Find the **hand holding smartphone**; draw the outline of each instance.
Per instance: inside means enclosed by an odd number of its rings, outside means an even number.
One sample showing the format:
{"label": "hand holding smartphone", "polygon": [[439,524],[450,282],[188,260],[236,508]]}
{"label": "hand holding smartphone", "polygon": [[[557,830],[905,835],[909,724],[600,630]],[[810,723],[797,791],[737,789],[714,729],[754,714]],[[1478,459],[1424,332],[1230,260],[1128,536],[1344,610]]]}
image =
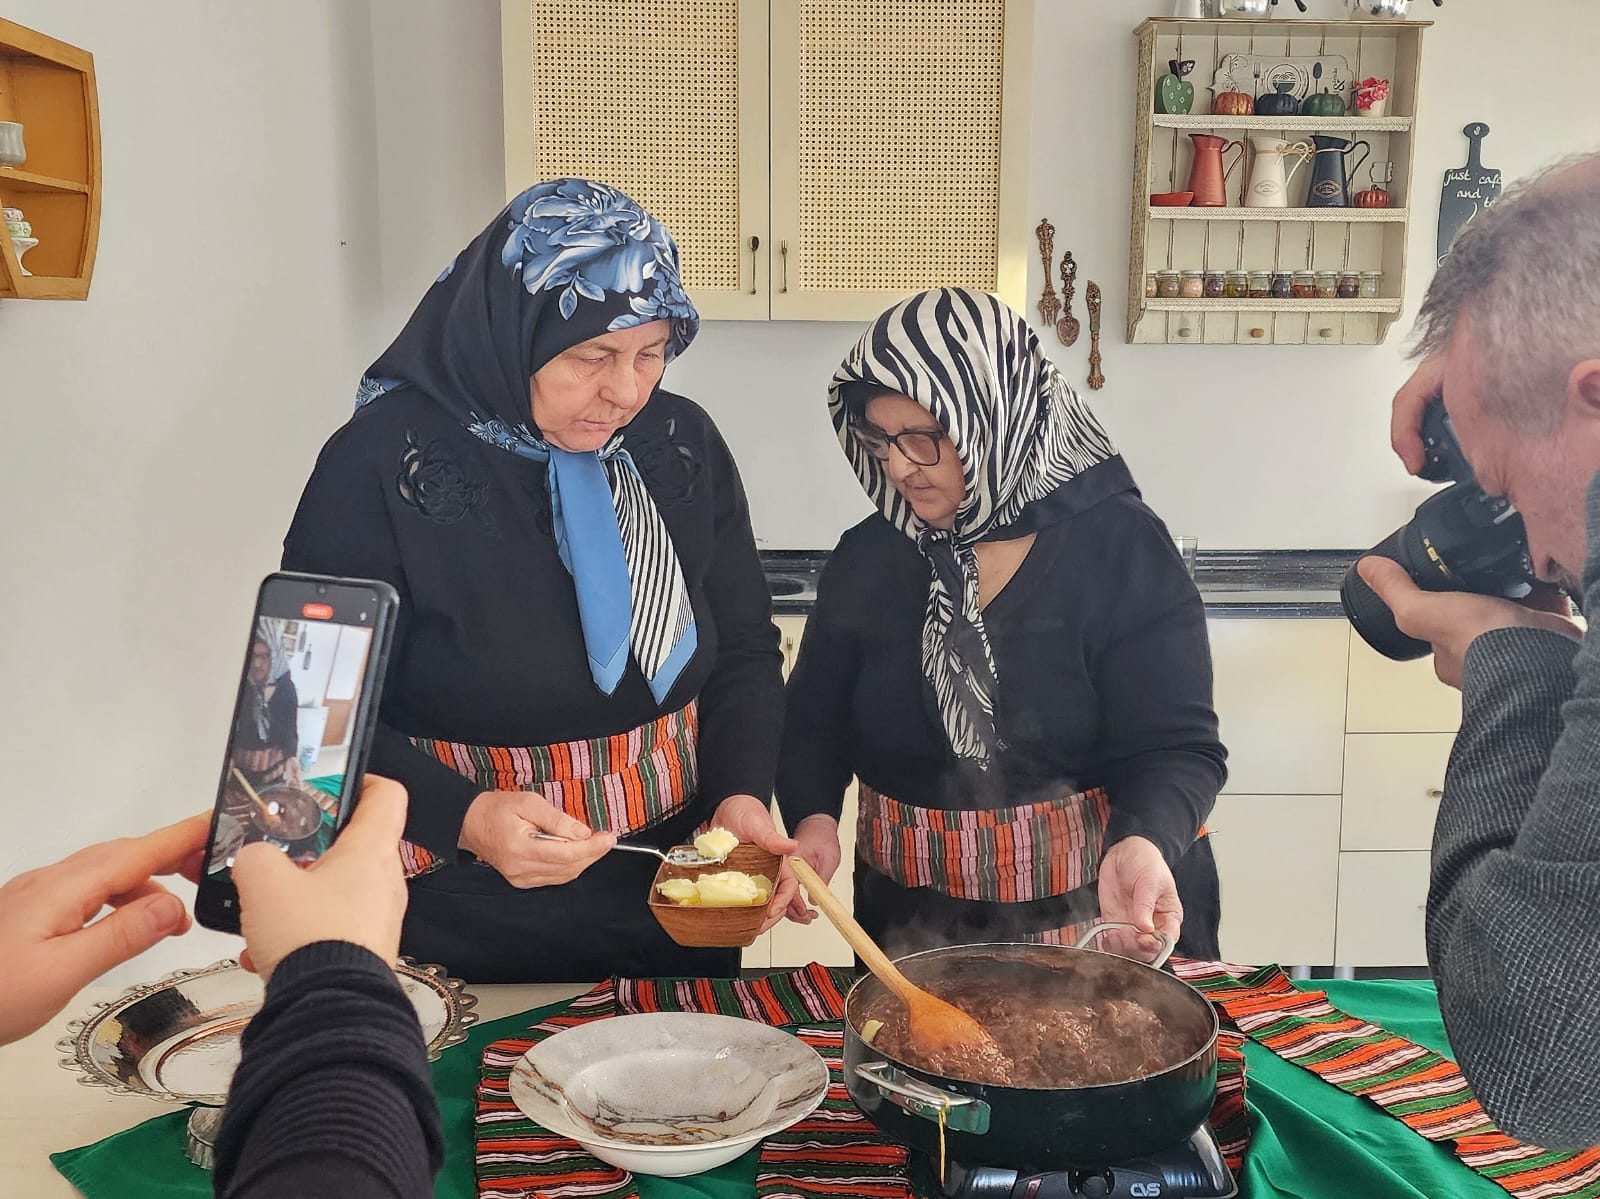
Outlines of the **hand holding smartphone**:
{"label": "hand holding smartphone", "polygon": [[351,814],[369,754],[399,601],[394,589],[384,582],[279,572],[264,579],[254,613],[195,906],[196,919],[209,929],[240,932],[238,895],[231,874],[235,856],[246,844],[271,844],[297,865],[309,865],[324,855]]}

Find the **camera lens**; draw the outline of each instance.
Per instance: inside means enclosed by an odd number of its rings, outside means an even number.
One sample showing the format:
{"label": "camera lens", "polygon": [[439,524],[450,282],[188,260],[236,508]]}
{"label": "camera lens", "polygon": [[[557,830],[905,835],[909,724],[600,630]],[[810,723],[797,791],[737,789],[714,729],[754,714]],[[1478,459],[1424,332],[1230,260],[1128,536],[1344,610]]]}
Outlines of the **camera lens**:
{"label": "camera lens", "polygon": [[322,583],[318,583],[316,586],[316,591],[318,595],[326,595],[327,591],[326,585]]}
{"label": "camera lens", "polygon": [[[1395,661],[1408,661],[1426,656],[1432,650],[1428,644],[1407,635],[1399,629],[1392,611],[1358,573],[1357,567],[1354,563],[1349,569],[1341,586],[1341,602],[1350,623],[1369,645],[1378,652]],[[1366,555],[1388,558],[1397,562],[1415,577],[1404,551],[1404,541],[1408,525],[1387,538]]]}

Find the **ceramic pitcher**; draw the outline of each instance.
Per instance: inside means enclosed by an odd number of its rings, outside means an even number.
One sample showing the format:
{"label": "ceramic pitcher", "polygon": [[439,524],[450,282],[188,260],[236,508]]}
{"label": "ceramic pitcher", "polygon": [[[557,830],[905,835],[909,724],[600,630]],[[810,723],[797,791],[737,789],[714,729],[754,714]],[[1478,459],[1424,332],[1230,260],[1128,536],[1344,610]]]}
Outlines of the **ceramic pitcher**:
{"label": "ceramic pitcher", "polygon": [[[1371,153],[1371,144],[1363,140],[1352,143],[1345,139],[1324,135],[1313,135],[1316,163],[1306,206],[1316,208],[1350,207],[1348,178],[1364,164]],[[1347,157],[1359,147],[1365,148],[1365,153],[1347,170]]]}
{"label": "ceramic pitcher", "polygon": [[[1253,136],[1251,140],[1254,154],[1252,170],[1245,194],[1245,206],[1256,208],[1280,208],[1288,206],[1288,188],[1295,174],[1313,154],[1313,147],[1305,141],[1291,143],[1274,136]],[[1292,163],[1286,169],[1285,162],[1291,159]]]}
{"label": "ceramic pitcher", "polygon": [[[1188,189],[1194,193],[1193,206],[1223,207],[1228,205],[1227,180],[1243,156],[1243,142],[1226,140],[1216,136],[1196,133],[1191,135],[1195,148]],[[1224,167],[1224,154],[1233,148],[1240,152],[1231,163]]]}

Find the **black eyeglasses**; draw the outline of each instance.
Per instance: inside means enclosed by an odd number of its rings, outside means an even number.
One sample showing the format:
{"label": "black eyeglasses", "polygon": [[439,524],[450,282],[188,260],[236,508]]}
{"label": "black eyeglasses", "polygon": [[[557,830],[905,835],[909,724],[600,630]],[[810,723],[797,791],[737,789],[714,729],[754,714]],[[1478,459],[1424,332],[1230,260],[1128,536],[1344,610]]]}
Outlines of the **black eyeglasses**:
{"label": "black eyeglasses", "polygon": [[912,464],[929,468],[939,463],[945,435],[942,430],[912,430],[890,435],[864,425],[854,425],[855,436],[871,456],[878,461],[887,461],[892,445]]}

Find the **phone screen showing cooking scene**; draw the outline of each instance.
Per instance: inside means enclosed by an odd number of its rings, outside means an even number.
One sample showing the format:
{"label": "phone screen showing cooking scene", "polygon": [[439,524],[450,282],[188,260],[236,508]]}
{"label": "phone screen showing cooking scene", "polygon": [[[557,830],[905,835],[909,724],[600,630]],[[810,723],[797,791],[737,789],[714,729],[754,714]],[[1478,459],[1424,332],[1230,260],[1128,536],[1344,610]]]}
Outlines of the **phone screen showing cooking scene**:
{"label": "phone screen showing cooking scene", "polygon": [[[308,865],[326,852],[344,821],[346,795],[358,784],[382,672],[379,648],[388,629],[392,601],[366,584],[275,575],[264,584],[252,623],[217,802],[202,891],[206,883],[227,884],[235,856],[244,845],[259,841],[272,843],[297,864]],[[231,894],[215,906],[233,909]]]}

